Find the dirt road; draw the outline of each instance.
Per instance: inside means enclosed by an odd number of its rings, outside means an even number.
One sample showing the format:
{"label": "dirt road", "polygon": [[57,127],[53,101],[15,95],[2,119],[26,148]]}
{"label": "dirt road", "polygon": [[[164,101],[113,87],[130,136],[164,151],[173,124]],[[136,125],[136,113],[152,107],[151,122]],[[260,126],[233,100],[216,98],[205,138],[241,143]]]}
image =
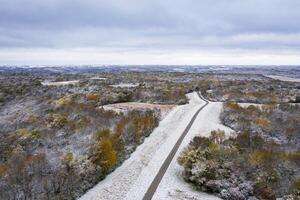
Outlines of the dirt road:
{"label": "dirt road", "polygon": [[143,198],[143,200],[151,200],[155,192],[165,173],[174,157],[185,136],[186,136],[194,122],[199,113],[203,108],[209,104],[209,102],[205,99],[198,93],[199,98],[201,98],[206,103],[201,107],[200,107],[191,120],[176,143],[166,159],[154,179]]}

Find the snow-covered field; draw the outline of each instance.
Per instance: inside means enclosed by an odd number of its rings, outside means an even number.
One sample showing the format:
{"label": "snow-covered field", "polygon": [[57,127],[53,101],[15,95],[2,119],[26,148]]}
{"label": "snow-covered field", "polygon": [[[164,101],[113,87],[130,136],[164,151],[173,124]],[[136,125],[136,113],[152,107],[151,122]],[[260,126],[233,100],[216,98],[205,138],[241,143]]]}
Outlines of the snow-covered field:
{"label": "snow-covered field", "polygon": [[[206,103],[198,97],[197,93],[192,93],[187,95],[190,100],[189,104],[175,107],[160,123],[160,125],[154,131],[136,150],[124,163],[102,181],[80,198],[80,200],[86,200],[115,199],[113,200],[124,199],[132,200],[142,199],[147,190],[167,156],[190,121],[199,108]],[[221,125],[218,118],[220,111],[221,113],[222,103],[209,103],[199,114],[196,120],[185,139],[163,178],[153,198],[154,199],[209,199],[218,199],[216,197],[196,191],[188,184],[183,181],[180,175],[182,170],[176,161],[180,151],[185,147],[194,136],[198,134],[203,135],[208,135],[210,131],[219,128],[225,130],[228,134],[231,130]]]}
{"label": "snow-covered field", "polygon": [[133,88],[138,86],[138,84],[126,83],[119,83],[121,84],[111,85],[110,86],[115,87],[118,88],[116,87],[125,88]]}
{"label": "snow-covered field", "polygon": [[251,105],[261,108],[263,108],[261,107],[265,104],[248,103],[238,103],[241,107],[246,108],[250,106]]}
{"label": "snow-covered field", "polygon": [[267,76],[265,77],[267,77],[283,81],[296,82],[300,82],[300,79],[296,78],[287,77],[283,76],[269,75]]}
{"label": "snow-covered field", "polygon": [[107,78],[103,77],[92,77],[89,79],[94,80],[107,80]]}
{"label": "snow-covered field", "polygon": [[104,105],[103,108],[105,110],[112,110],[119,113],[120,112],[126,112],[130,110],[136,109],[141,110],[149,109],[154,110],[152,109],[157,109],[161,111],[162,118],[164,118],[174,107],[174,105],[170,105],[154,104],[147,103],[133,102],[127,102],[125,103],[120,103]]}
{"label": "snow-covered field", "polygon": [[45,81],[41,83],[42,85],[49,86],[59,86],[66,85],[75,84],[79,83],[79,80],[75,80],[71,81],[63,81],[55,82]]}

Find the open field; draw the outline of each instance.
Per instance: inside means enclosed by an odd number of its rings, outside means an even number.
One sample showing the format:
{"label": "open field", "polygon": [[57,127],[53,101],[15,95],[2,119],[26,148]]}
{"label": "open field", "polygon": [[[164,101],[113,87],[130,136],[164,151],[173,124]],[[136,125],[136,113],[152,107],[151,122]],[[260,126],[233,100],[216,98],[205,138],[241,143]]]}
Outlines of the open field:
{"label": "open field", "polygon": [[154,110],[158,110],[161,112],[162,118],[174,108],[174,105],[170,105],[152,104],[148,103],[132,102],[127,102],[125,103],[121,103],[111,104],[105,105],[103,106],[104,110],[112,110],[116,112],[127,112],[131,110],[137,109],[138,110],[148,110],[146,109]]}

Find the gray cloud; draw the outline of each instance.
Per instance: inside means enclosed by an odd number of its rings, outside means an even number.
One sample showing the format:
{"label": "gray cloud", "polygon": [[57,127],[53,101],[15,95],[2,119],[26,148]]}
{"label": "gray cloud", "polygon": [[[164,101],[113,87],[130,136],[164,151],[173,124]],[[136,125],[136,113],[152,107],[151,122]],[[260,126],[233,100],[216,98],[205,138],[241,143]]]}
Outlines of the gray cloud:
{"label": "gray cloud", "polygon": [[300,45],[300,0],[246,0],[242,1],[234,0],[154,0],[150,1],[142,0],[83,0],[45,0],[41,1],[31,0],[0,0],[0,48],[77,48],[92,47],[107,48],[150,49],[154,50],[178,48],[183,49],[232,49],[253,50],[257,49],[299,51]]}

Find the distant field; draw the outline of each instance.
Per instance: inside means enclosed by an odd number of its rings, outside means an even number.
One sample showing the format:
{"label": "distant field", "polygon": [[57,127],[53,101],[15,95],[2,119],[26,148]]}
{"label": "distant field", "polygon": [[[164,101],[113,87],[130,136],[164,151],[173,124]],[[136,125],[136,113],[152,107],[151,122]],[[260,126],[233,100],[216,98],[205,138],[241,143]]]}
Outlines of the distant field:
{"label": "distant field", "polygon": [[300,82],[300,79],[298,78],[292,78],[283,76],[271,75],[269,75],[265,76],[273,79],[284,81],[295,82]]}

